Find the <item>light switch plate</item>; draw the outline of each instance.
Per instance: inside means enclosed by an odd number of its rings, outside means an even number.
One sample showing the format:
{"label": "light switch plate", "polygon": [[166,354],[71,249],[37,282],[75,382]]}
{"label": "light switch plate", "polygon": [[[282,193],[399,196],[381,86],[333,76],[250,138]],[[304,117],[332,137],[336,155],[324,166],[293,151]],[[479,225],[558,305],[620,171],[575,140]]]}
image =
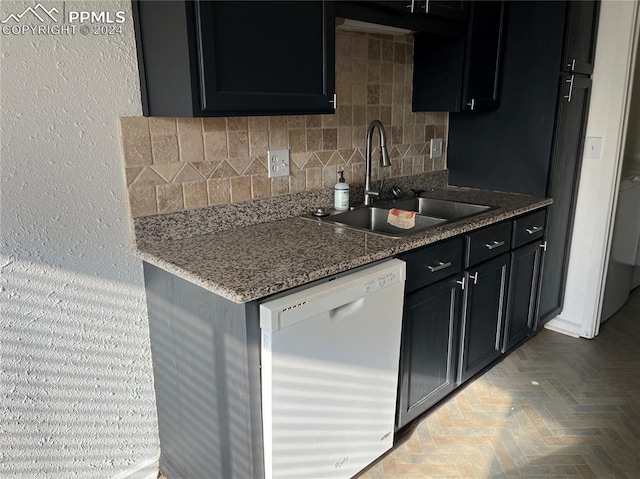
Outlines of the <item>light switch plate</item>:
{"label": "light switch plate", "polygon": [[585,159],[591,159],[596,160],[600,159],[602,142],[602,137],[585,137],[584,154]]}
{"label": "light switch plate", "polygon": [[290,160],[289,149],[282,150],[276,150],[268,151],[268,178],[290,176],[290,170],[289,165]]}
{"label": "light switch plate", "polygon": [[442,138],[433,138],[435,139],[431,139],[430,158],[432,159],[437,158],[441,158],[442,156],[443,142]]}

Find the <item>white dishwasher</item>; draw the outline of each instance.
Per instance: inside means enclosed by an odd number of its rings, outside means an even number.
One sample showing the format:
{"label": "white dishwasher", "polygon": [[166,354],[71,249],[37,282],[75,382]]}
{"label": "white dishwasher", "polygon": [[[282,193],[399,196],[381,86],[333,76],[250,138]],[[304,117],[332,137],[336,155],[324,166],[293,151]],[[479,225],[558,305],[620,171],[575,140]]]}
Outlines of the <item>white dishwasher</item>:
{"label": "white dishwasher", "polygon": [[393,446],[405,272],[405,262],[393,259],[259,305],[262,335],[261,375],[265,474],[266,479],[301,479],[350,478]]}

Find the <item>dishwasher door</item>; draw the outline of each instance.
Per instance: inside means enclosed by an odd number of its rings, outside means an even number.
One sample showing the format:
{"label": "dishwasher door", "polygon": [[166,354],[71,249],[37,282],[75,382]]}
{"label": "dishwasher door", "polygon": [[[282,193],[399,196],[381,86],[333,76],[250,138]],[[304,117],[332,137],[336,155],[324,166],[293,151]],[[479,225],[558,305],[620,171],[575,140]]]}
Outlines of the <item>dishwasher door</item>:
{"label": "dishwasher door", "polygon": [[405,263],[395,258],[261,305],[262,352],[261,365],[265,475],[267,479],[302,478],[350,478],[392,447],[396,401],[405,273]]}

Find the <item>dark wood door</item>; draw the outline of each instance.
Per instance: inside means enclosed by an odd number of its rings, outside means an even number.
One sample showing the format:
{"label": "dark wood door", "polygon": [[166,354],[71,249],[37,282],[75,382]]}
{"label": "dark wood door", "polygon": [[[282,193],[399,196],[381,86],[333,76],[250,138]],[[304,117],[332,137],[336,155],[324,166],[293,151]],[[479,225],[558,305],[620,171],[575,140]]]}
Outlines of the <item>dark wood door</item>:
{"label": "dark wood door", "polygon": [[461,0],[420,0],[415,2],[418,4],[418,11],[421,13],[425,13],[429,15],[437,16],[457,21],[465,21],[467,14],[466,7],[466,3],[469,3]]}
{"label": "dark wood door", "polygon": [[424,412],[454,389],[455,385],[455,364],[458,346],[459,326],[459,306],[461,294],[461,286],[456,281],[461,279],[459,275],[421,289],[406,297],[404,310],[398,409],[397,428],[404,426]]}
{"label": "dark wood door", "polygon": [[511,262],[509,280],[509,291],[502,352],[506,352],[528,336],[534,331],[536,314],[537,296],[539,281],[540,264],[543,248],[539,242],[534,242],[514,250],[511,254]]}
{"label": "dark wood door", "polygon": [[467,43],[465,74],[463,86],[463,102],[462,106],[464,110],[482,110],[498,108],[499,102],[499,90],[504,26],[504,2],[498,1],[472,2]]}
{"label": "dark wood door", "polygon": [[334,26],[333,3],[325,1],[285,1],[272,2],[198,1],[196,5],[196,32],[200,62],[201,96],[201,107],[204,113],[227,114],[329,113],[334,111]]}
{"label": "dark wood door", "polygon": [[458,382],[462,383],[496,359],[501,355],[501,336],[506,309],[507,282],[510,258],[508,253],[486,262],[468,271],[465,276],[465,300],[462,324],[462,336],[458,378]]}
{"label": "dark wood door", "polygon": [[550,177],[547,192],[555,201],[548,209],[546,232],[547,248],[545,256],[540,295],[540,323],[544,324],[560,312],[563,305],[570,246],[581,165],[588,108],[592,81],[587,76],[565,74],[560,77],[559,97],[556,115],[556,125]]}
{"label": "dark wood door", "polygon": [[598,1],[569,1],[568,7],[567,21],[563,62],[562,70],[577,73],[589,74],[593,73],[596,41],[600,2]]}

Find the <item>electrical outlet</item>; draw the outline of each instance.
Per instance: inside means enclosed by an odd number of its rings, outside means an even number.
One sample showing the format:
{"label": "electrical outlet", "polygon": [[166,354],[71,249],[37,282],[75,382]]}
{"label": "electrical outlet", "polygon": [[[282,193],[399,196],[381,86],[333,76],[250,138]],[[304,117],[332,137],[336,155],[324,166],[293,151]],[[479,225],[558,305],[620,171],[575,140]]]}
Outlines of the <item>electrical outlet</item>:
{"label": "electrical outlet", "polygon": [[290,163],[289,149],[279,150],[268,151],[268,178],[290,176],[289,161]]}
{"label": "electrical outlet", "polygon": [[596,160],[600,159],[601,150],[602,142],[602,137],[586,137],[585,142],[584,150],[584,155],[586,159],[591,159]]}
{"label": "electrical outlet", "polygon": [[431,139],[430,158],[432,159],[437,158],[441,158],[443,153],[443,139],[441,138],[433,138],[435,139]]}

